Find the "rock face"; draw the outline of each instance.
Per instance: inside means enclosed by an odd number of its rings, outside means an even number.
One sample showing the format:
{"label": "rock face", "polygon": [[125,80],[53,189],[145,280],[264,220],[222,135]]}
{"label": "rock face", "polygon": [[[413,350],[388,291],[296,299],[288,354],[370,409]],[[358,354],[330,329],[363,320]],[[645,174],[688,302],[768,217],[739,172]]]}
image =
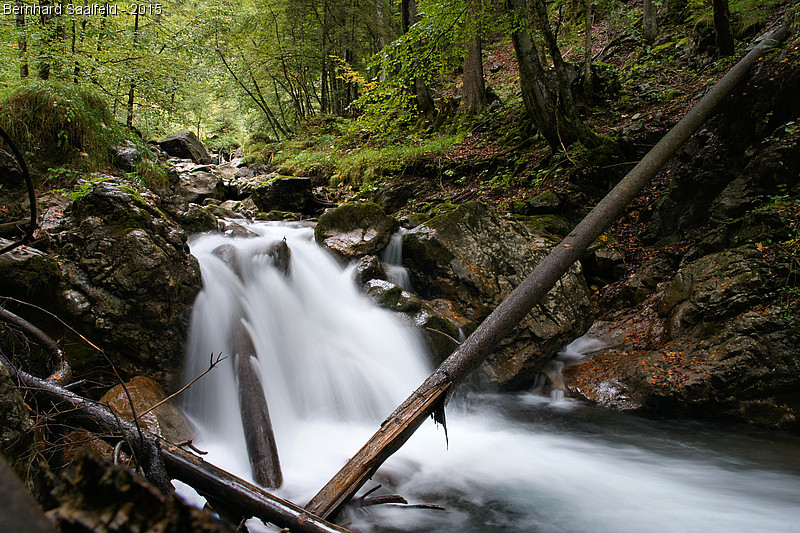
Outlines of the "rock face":
{"label": "rock face", "polygon": [[754,247],[743,247],[702,257],[684,266],[662,290],[654,294],[634,313],[620,315],[607,326],[607,335],[617,339],[617,345],[596,354],[589,362],[569,370],[567,374],[568,387],[575,394],[609,407],[647,411],[669,416],[718,417],[786,429],[800,429],[797,413],[800,408],[800,374],[797,370],[800,341],[794,332],[800,325],[800,320],[775,297],[781,280],[786,278],[781,266],[768,264]]}
{"label": "rock face", "polygon": [[[131,373],[176,371],[180,366],[190,307],[200,287],[199,269],[195,260],[189,255],[184,232],[155,206],[154,199],[144,192],[119,182],[97,182],[85,195],[74,203],[71,213],[60,230],[53,233],[53,240],[68,287],[59,293],[59,303],[94,341],[100,344],[123,370]],[[85,360],[72,360],[77,370],[106,362],[96,353],[90,353]]]}
{"label": "rock face", "polygon": [[203,145],[197,137],[191,131],[182,131],[167,137],[157,143],[161,150],[174,157],[185,159],[190,159],[196,163],[203,164],[211,164],[211,158]]}
{"label": "rock face", "polygon": [[[414,286],[422,297],[429,299],[442,298],[455,302],[471,321],[480,322],[529,274],[555,243],[520,223],[504,220],[479,203],[467,203],[450,212],[433,218],[408,233],[403,240],[404,264],[410,269]],[[592,323],[592,310],[579,265],[575,265],[546,297],[502,343],[484,366],[489,380],[505,388],[520,388],[531,384],[542,363],[548,359],[563,345],[584,333]]]}
{"label": "rock face", "polygon": [[345,260],[355,259],[364,255],[375,254],[387,246],[393,233],[398,227],[397,221],[384,213],[381,207],[373,203],[345,204],[329,211],[321,216],[315,230],[315,237],[316,241],[339,257]]}

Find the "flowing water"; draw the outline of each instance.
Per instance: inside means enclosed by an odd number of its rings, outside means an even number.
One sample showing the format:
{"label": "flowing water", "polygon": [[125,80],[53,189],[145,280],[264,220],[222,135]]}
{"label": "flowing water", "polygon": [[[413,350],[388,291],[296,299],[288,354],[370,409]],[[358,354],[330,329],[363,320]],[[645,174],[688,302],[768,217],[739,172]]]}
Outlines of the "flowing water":
{"label": "flowing water", "polygon": [[[533,392],[507,395],[471,392],[452,402],[448,409],[449,449],[441,428],[428,421],[397,454],[390,458],[366,489],[379,483],[415,503],[437,504],[446,510],[377,506],[351,510],[346,519],[355,531],[462,532],[800,532],[800,439],[787,435],[696,423],[657,422],[587,406],[571,400],[546,398]],[[314,244],[312,230],[301,225],[253,225],[259,239],[233,240],[216,234],[193,239],[192,252],[200,261],[204,283],[191,320],[187,379],[207,369],[211,356],[227,352],[232,328],[242,320],[254,341],[285,480],[278,494],[303,506],[371,435],[384,417],[427,377],[430,368],[418,333],[387,311],[375,308],[353,285],[350,273]],[[209,451],[208,460],[245,478],[250,478],[231,362],[225,361],[187,391],[186,408],[200,430],[195,444]],[[272,267],[271,244],[285,238],[291,250],[291,272],[288,278]],[[235,270],[211,252],[226,243],[238,248]],[[561,359],[579,357],[596,345],[587,340],[588,346],[573,345]],[[200,503],[200,498],[183,486],[179,492]]]}

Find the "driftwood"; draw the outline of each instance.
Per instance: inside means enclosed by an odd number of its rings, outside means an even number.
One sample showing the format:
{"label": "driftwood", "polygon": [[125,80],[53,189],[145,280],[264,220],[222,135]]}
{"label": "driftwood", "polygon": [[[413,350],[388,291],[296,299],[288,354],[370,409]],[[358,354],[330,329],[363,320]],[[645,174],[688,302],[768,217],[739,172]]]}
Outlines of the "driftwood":
{"label": "driftwood", "polygon": [[678,149],[713,113],[718,104],[744,79],[750,68],[773,43],[784,41],[789,34],[789,28],[785,27],[764,38],[717,83],[687,114],[595,207],[574,229],[495,310],[433,374],[383,422],[381,427],[368,442],[314,497],[305,508],[324,518],[332,517],[349,501],[385,460],[404,444],[429,414],[437,414],[441,420],[447,393],[479,366],[495,347],[530,311],[599,235],[614,222],[628,204],[656,174]]}
{"label": "driftwood", "polygon": [[140,431],[134,424],[119,418],[104,406],[81,397],[61,387],[31,375],[12,366],[1,354],[0,364],[5,364],[20,386],[30,391],[35,401],[51,404],[56,408],[52,416],[68,418],[69,422],[95,432],[104,438],[112,441],[121,438],[128,442],[148,480],[164,493],[173,491],[170,480],[179,479],[216,501],[225,502],[226,508],[246,517],[252,516],[298,533],[349,533],[347,529],[331,524],[294,504],[271,494],[262,489],[208,463],[199,458],[144,431]]}

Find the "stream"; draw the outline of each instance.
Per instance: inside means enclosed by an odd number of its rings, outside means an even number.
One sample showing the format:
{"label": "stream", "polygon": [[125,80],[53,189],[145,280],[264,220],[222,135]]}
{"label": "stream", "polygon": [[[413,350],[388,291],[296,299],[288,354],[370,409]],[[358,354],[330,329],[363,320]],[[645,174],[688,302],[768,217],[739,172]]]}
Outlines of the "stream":
{"label": "stream", "polygon": [[[561,397],[543,396],[534,391],[511,394],[472,391],[459,393],[448,408],[448,445],[442,427],[427,421],[364,488],[384,485],[378,493],[398,493],[414,504],[435,504],[445,510],[380,505],[349,510],[340,522],[357,532],[754,532],[800,532],[800,437],[705,422],[663,422],[606,410]],[[187,381],[207,368],[212,355],[229,353],[232,327],[243,320],[259,355],[254,362],[264,385],[285,480],[277,494],[303,506],[371,436],[383,419],[419,385],[431,370],[419,332],[390,312],[375,307],[352,283],[352,270],[344,268],[314,243],[312,227],[271,223],[246,226],[261,237],[235,240],[215,233],[194,237],[190,244],[201,265],[204,287],[197,299],[192,318],[186,370]],[[205,459],[244,478],[251,480],[231,363],[226,360],[187,391],[184,408],[199,430],[195,445],[209,452]],[[291,251],[289,279],[273,268],[267,249],[285,237]],[[213,253],[223,243],[236,246],[237,272]],[[197,506],[204,501],[187,486],[179,485],[178,492]],[[278,531],[250,519],[251,531]],[[583,354],[573,345],[565,357],[577,359]]]}

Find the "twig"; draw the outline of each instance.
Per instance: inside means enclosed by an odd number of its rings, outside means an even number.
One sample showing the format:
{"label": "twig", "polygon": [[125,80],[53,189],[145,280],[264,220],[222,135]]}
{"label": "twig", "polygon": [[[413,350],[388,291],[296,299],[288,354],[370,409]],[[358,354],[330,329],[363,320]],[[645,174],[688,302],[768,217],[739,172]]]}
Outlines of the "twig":
{"label": "twig", "polygon": [[462,343],[448,334],[430,327],[426,327],[426,330],[437,333],[449,339],[455,344],[458,346]]}
{"label": "twig", "polygon": [[227,358],[227,356],[223,357],[221,351],[215,360],[210,360],[210,366],[191,381],[177,391],[163,399],[139,414],[137,418],[140,418],[162,405],[169,400],[175,397],[190,387],[201,378],[213,369],[219,363]]}

